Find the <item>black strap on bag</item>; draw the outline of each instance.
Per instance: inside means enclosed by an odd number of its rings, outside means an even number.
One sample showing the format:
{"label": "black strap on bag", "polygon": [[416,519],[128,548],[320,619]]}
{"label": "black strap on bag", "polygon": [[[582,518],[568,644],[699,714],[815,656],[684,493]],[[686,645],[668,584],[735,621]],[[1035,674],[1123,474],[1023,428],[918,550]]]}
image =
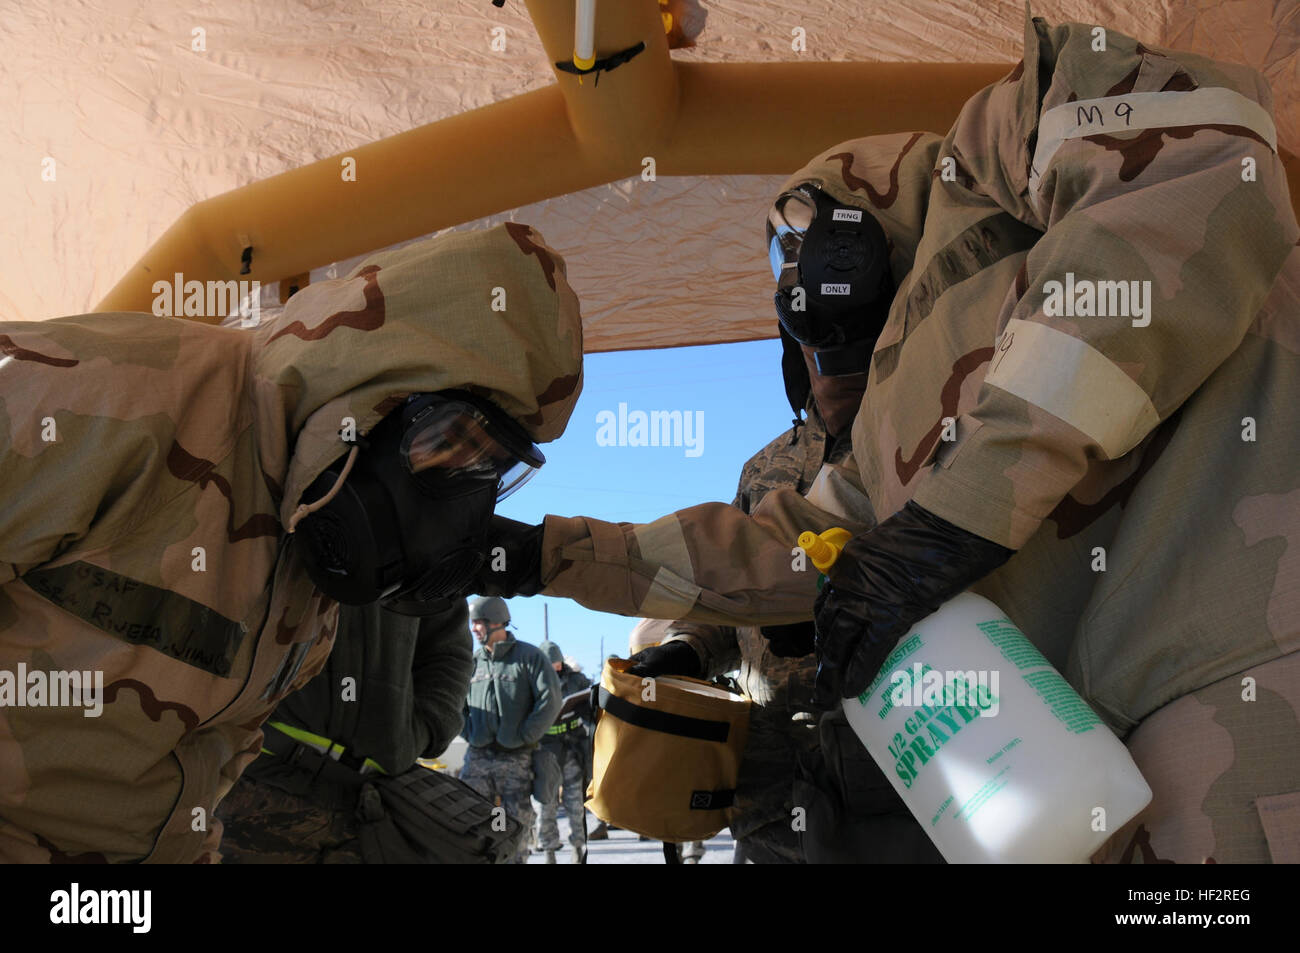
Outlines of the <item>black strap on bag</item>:
{"label": "black strap on bag", "polygon": [[516,820],[495,809],[492,803],[465,783],[449,775],[417,766],[398,776],[383,776],[368,780],[362,788],[357,814],[361,824],[360,838],[362,853],[367,863],[440,863],[463,864],[505,863],[516,857],[525,828]]}
{"label": "black strap on bag", "polygon": [[636,726],[678,736],[720,743],[725,743],[728,737],[730,726],[729,722],[695,718],[640,707],[614,695],[602,686],[599,690],[599,707],[623,721]]}

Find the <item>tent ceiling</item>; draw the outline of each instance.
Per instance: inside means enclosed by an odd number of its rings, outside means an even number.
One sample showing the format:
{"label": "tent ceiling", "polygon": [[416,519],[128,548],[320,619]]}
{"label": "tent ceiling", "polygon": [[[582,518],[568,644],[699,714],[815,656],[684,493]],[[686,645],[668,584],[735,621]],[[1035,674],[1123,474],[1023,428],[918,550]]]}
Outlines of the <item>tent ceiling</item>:
{"label": "tent ceiling", "polygon": [[[35,319],[90,310],[185,210],[205,199],[352,148],[554,83],[549,60],[522,3],[511,0],[500,10],[484,0],[340,2],[227,0],[161,8],[138,0],[36,1],[8,5],[0,25],[0,84],[6,91],[0,204],[9,217],[0,244],[0,318]],[[781,175],[632,178],[565,195],[493,217],[528,221],[565,255],[586,315],[589,351],[747,340],[772,335],[770,284],[761,242],[762,216]],[[775,0],[674,3],[695,46],[673,51],[674,60],[701,63],[827,61],[1013,62],[1020,57],[1023,6],[982,0],[802,0],[797,13]],[[1263,71],[1273,85],[1280,143],[1295,152],[1300,145],[1300,15],[1293,4],[1202,0],[1062,0],[1033,4],[1035,16],[1103,24],[1150,42],[1249,64]],[[791,50],[791,28],[806,30],[807,52]],[[492,50],[493,27],[505,28],[506,50]],[[42,180],[42,160],[55,159],[56,181]],[[204,30],[205,53],[190,50],[195,29]],[[781,136],[783,114],[772,115],[772,135]]]}

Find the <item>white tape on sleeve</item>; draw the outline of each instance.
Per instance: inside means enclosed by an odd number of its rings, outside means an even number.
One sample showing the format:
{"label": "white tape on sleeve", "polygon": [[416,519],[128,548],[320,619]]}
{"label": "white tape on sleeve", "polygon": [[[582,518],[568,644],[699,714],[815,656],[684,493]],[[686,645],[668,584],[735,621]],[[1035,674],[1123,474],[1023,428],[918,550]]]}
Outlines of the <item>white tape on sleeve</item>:
{"label": "white tape on sleeve", "polygon": [[1146,392],[1107,357],[1083,340],[1046,325],[1012,318],[1005,329],[985,382],[1012,394],[1052,414],[1094,440],[1110,460],[1129,451],[1161,421]]}
{"label": "white tape on sleeve", "polygon": [[1223,87],[1210,87],[1187,91],[1151,92],[1069,102],[1044,111],[1040,117],[1037,142],[1030,175],[1030,192],[1037,193],[1043,177],[1061,145],[1069,139],[1100,134],[1119,134],[1151,128],[1209,125],[1232,125],[1247,128],[1259,135],[1276,153],[1277,137],[1275,125],[1267,110],[1249,98]]}

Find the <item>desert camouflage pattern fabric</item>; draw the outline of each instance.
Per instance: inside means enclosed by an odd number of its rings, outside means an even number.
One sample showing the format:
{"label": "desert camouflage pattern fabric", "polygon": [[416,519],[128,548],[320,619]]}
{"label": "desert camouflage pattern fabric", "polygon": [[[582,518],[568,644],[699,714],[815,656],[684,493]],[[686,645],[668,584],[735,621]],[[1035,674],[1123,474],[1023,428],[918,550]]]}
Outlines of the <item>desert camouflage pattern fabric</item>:
{"label": "desert camouflage pattern fabric", "polygon": [[[85,719],[82,707],[0,707],[0,861],[215,861],[221,829],[212,809],[259,751],[262,722],[285,694],[306,683],[323,665],[336,630],[339,607],[313,588],[283,527],[310,482],[346,450],[339,433],[349,417],[363,435],[409,393],[463,387],[477,390],[518,418],[538,441],[560,435],[581,387],[582,324],[562,260],[527,226],[511,224],[488,230],[453,234],[370,258],[346,278],[312,285],[293,297],[280,317],[250,331],[131,313],[93,314],[0,326],[0,648],[0,675],[26,670],[103,672],[103,716]],[[493,311],[494,288],[505,288],[506,311]]]}
{"label": "desert camouflage pattern fabric", "polygon": [[[758,626],[725,626],[700,624],[678,619],[670,628],[670,640],[686,640],[701,656],[706,679],[739,668],[741,689],[758,705],[787,709],[807,706],[817,662],[812,655],[797,660],[773,655]],[[824,464],[841,464],[852,451],[848,439],[837,441],[828,457],[826,431],[819,415],[810,403],[806,421],[775,438],[744,465],[732,506],[747,514],[752,512],[770,492],[784,487],[806,495]]]}
{"label": "desert camouflage pattern fabric", "polygon": [[1127,740],[1130,752],[1153,792],[1152,804],[1113,836],[1092,860],[1105,863],[1300,863],[1300,721],[1300,654],[1292,653],[1226,678],[1173,701],[1143,721]]}
{"label": "desert camouflage pattern fabric", "polygon": [[[1271,106],[1263,77],[1246,68],[1150,47],[1108,30],[1105,52],[1092,51],[1092,25],[1052,25],[1027,20],[1024,59],[1007,77],[973,97],[943,140],[922,133],[874,137],[837,146],[812,162],[845,189],[867,194],[900,256],[920,237],[872,360],[869,384],[851,434],[859,483],[881,521],[912,499],[950,522],[1020,552],[973,589],[999,605],[1121,737],[1171,701],[1300,649],[1300,482],[1294,435],[1300,432],[1300,237],[1277,152],[1249,115]],[[608,611],[726,624],[783,622],[809,618],[817,573],[796,570],[789,551],[800,530],[857,525],[832,519],[790,491],[776,490],[748,517],[718,503],[692,507],[643,526],[547,517],[543,569],[544,591]],[[1048,316],[1049,281],[1150,281],[1149,324],[1134,327],[1135,316]],[[1097,99],[1105,130],[1068,138],[1034,168],[1044,111]],[[1201,121],[1185,111],[1198,90],[1232,103],[1233,115],[1207,108]]]}

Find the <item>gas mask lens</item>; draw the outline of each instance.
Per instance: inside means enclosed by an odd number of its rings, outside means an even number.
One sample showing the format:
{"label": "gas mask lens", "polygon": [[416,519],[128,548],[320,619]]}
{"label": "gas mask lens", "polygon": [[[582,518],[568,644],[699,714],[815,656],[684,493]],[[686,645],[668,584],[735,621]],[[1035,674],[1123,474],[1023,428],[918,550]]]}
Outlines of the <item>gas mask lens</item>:
{"label": "gas mask lens", "polygon": [[817,210],[811,198],[796,190],[781,195],[770,210],[767,225],[767,233],[769,244],[769,260],[776,280],[781,283],[784,270],[797,266],[804,234],[812,223]]}
{"label": "gas mask lens", "polygon": [[538,472],[538,467],[530,465],[522,461],[518,461],[511,468],[501,475],[498,486],[497,501],[502,501],[526,484]]}
{"label": "gas mask lens", "polygon": [[472,486],[486,480],[496,481],[496,501],[503,500],[522,486],[545,461],[543,454],[515,422],[488,402],[467,394],[453,397],[443,394],[417,398],[408,409],[410,417],[401,442],[403,460],[409,472],[425,483],[436,484],[443,494],[448,485]]}

